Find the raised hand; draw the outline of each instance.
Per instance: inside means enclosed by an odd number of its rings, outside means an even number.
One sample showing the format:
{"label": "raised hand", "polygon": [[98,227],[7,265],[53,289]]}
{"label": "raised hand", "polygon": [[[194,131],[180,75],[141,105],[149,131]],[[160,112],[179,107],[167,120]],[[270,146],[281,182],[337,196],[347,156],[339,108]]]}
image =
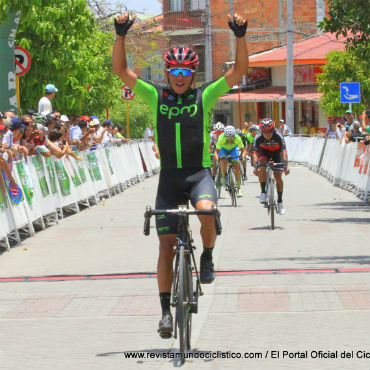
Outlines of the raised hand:
{"label": "raised hand", "polygon": [[125,36],[131,27],[134,22],[136,18],[136,14],[131,17],[131,19],[129,13],[126,12],[119,15],[114,19],[114,23],[116,32],[117,35],[121,36]]}
{"label": "raised hand", "polygon": [[248,23],[248,21],[237,13],[235,13],[233,19],[232,19],[230,14],[228,14],[228,20],[229,18],[228,24],[230,28],[234,33],[237,38],[239,38],[244,37],[247,29]]}

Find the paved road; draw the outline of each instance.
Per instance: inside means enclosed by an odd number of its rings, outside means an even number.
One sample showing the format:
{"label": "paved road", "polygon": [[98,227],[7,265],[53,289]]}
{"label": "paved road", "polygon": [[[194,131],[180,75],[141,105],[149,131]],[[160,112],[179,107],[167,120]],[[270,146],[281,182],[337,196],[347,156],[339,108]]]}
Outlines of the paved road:
{"label": "paved road", "polygon": [[[199,314],[194,317],[193,346],[201,357],[209,351],[238,352],[256,358],[191,359],[182,367],[202,369],[233,369],[243,367],[253,369],[370,369],[370,358],[358,359],[357,352],[367,351],[369,357],[370,322],[369,265],[370,208],[364,205],[350,193],[335,187],[303,167],[294,167],[292,173],[286,180],[285,202],[287,214],[277,219],[277,230],[269,231],[267,212],[258,203],[258,184],[252,175],[244,189],[245,194],[237,208],[232,208],[227,197],[220,201],[224,232],[217,242],[215,253],[216,268],[220,272],[214,284],[204,287],[205,296],[201,297]],[[156,176],[97,206],[64,219],[58,224],[24,241],[22,245],[0,255],[0,277],[20,277],[19,282],[0,282],[0,370],[46,369],[152,369],[173,368],[180,365],[176,359],[125,359],[129,352],[152,355],[168,351],[174,355],[178,347],[177,341],[160,339],[156,332],[160,311],[155,277],[147,274],[142,278],[124,277],[113,274],[154,272],[157,258],[157,244],[154,227],[152,237],[142,236],[143,213],[146,204],[153,204],[158,180]],[[325,355],[338,353],[338,359],[312,358],[314,351],[323,351]],[[50,281],[52,275],[74,275],[75,279]],[[195,219],[192,228],[199,246],[199,224]],[[48,277],[46,281],[33,280],[25,281],[24,277]],[[342,351],[354,354],[354,358],[340,358]],[[278,351],[281,358],[271,358],[271,351]],[[296,270],[315,270],[308,274]],[[283,351],[290,352],[283,359]],[[306,354],[308,358],[296,358]]]}

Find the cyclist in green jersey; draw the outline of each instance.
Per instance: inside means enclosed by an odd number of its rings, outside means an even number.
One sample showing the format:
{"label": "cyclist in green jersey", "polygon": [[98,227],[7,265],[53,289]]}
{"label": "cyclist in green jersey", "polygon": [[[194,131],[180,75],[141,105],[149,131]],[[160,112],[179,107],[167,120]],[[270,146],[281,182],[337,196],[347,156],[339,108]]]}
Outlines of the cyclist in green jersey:
{"label": "cyclist in green jersey", "polygon": [[[165,87],[141,80],[127,65],[125,46],[126,35],[135,20],[136,15],[130,16],[127,12],[115,17],[116,37],[113,52],[113,72],[131,89],[148,103],[151,108],[153,116],[154,135],[161,163],[161,168],[156,200],[156,208],[175,208],[189,200],[196,209],[212,209],[218,198],[209,169],[211,165],[209,150],[212,110],[218,99],[237,83],[248,70],[248,53],[245,35],[248,21],[236,13],[232,20],[229,15],[229,26],[236,36],[236,50],[235,65],[222,77],[215,81],[207,83],[198,88],[192,88],[196,73],[196,67],[199,63],[199,56],[188,48],[183,47],[171,48],[165,58],[165,77],[169,86]],[[158,283],[162,314],[158,331],[162,338],[170,338],[173,330],[173,322],[170,310],[170,296],[173,273],[174,246],[176,243],[177,217],[157,217],[156,223],[159,240]],[[215,278],[212,252],[216,238],[213,216],[200,216],[203,251],[200,263],[200,279],[202,283],[211,283]]]}
{"label": "cyclist in green jersey", "polygon": [[237,135],[234,126],[229,125],[225,127],[224,133],[219,136],[214,155],[217,162],[220,158],[220,167],[222,175],[222,181],[224,186],[226,182],[226,175],[227,169],[228,159],[222,157],[231,156],[232,163],[238,188],[238,197],[242,197],[242,192],[240,188],[241,181],[241,177],[240,168],[238,164],[239,158],[239,154],[238,149],[240,149],[243,159],[245,159],[247,153],[242,141],[239,135]]}

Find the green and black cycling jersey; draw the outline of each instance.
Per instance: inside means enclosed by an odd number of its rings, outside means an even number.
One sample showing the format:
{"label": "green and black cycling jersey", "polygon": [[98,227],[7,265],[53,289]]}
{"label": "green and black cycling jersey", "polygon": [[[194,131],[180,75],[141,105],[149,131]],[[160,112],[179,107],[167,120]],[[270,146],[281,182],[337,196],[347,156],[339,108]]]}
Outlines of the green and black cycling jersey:
{"label": "green and black cycling jersey", "polygon": [[160,155],[161,165],[161,169],[192,168],[200,168],[211,167],[211,161],[209,151],[212,110],[219,97],[227,92],[231,89],[227,84],[225,76],[215,81],[207,83],[196,89],[191,89],[186,93],[182,95],[178,95],[168,88],[164,87],[138,79],[133,90],[136,94],[144,99],[150,106],[153,114],[153,120],[155,139]]}

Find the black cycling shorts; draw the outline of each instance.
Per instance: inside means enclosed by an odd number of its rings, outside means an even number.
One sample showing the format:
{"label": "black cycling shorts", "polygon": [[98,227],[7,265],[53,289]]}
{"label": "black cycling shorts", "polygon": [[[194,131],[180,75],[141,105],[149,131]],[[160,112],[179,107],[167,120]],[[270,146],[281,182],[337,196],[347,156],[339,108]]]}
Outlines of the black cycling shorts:
{"label": "black cycling shorts", "polygon": [[[217,204],[217,196],[215,186],[209,168],[191,168],[189,169],[168,169],[160,171],[160,176],[155,206],[156,209],[176,209],[179,205],[186,204],[189,199],[193,207],[201,200],[209,200]],[[156,217],[156,226],[158,235],[177,234],[177,216],[168,216],[161,215]]]}
{"label": "black cycling shorts", "polygon": [[273,152],[270,152],[261,148],[259,148],[258,151],[258,163],[261,164],[265,164],[269,162],[271,160],[276,163],[282,163],[282,160],[281,151],[278,150]]}

